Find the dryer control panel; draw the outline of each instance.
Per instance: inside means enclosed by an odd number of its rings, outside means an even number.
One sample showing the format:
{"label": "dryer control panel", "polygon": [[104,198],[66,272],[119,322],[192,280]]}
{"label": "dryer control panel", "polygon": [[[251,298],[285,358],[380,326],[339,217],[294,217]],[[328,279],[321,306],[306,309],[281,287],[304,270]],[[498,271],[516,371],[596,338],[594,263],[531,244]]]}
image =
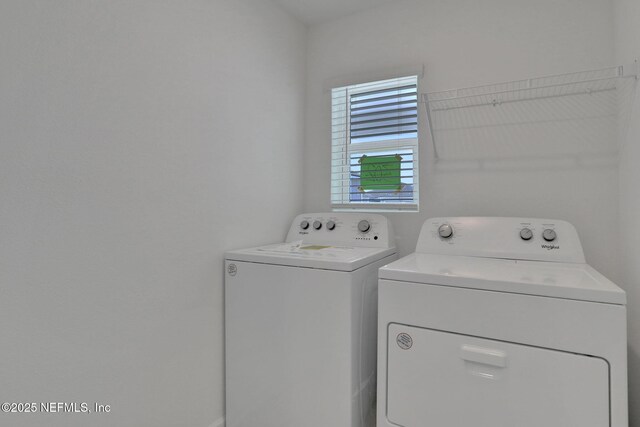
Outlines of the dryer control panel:
{"label": "dryer control panel", "polygon": [[318,244],[343,245],[363,247],[384,248],[394,247],[395,243],[391,226],[386,217],[380,214],[340,212],[330,213],[309,213],[298,215],[293,221],[288,233],[286,241],[290,242],[301,241],[305,244]]}
{"label": "dryer control panel", "polygon": [[585,263],[584,253],[576,229],[567,221],[543,219],[492,217],[445,217],[428,219],[423,225],[415,252],[467,256],[559,262]]}

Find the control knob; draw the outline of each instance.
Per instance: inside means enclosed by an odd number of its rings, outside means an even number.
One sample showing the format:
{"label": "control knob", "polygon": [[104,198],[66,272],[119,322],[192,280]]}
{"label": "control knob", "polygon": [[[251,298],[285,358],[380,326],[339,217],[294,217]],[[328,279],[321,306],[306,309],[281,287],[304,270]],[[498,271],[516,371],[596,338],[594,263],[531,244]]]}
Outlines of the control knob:
{"label": "control knob", "polygon": [[441,238],[447,239],[453,236],[453,229],[451,225],[449,224],[442,224],[438,229],[438,233]]}
{"label": "control knob", "polygon": [[326,224],[327,229],[330,230],[334,230],[336,226],[335,222],[330,220]]}
{"label": "control knob", "polygon": [[523,240],[527,241],[532,239],[533,237],[533,233],[531,229],[529,228],[523,228],[520,232],[520,236],[522,239]]}
{"label": "control knob", "polygon": [[301,220],[300,227],[301,229],[305,230],[309,228],[309,222],[305,220],[303,220],[302,222]]}
{"label": "control knob", "polygon": [[321,222],[317,220],[313,222],[313,228],[316,230],[320,230],[322,227],[322,222]]}
{"label": "control knob", "polygon": [[370,229],[371,227],[370,223],[366,220],[361,220],[358,224],[358,230],[363,233],[367,233]]}
{"label": "control knob", "polygon": [[545,229],[543,232],[543,236],[544,240],[550,242],[554,241],[557,237],[557,236],[556,232],[552,229]]}

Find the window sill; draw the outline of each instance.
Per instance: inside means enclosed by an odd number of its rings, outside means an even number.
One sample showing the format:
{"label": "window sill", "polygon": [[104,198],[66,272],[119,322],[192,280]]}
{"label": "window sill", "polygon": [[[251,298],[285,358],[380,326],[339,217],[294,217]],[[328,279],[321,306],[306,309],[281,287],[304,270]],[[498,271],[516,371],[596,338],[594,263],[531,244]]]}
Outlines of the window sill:
{"label": "window sill", "polygon": [[401,212],[414,213],[419,212],[419,205],[415,204],[385,204],[384,206],[380,206],[369,204],[357,204],[332,204],[332,211],[337,212],[359,212],[382,213],[394,213]]}

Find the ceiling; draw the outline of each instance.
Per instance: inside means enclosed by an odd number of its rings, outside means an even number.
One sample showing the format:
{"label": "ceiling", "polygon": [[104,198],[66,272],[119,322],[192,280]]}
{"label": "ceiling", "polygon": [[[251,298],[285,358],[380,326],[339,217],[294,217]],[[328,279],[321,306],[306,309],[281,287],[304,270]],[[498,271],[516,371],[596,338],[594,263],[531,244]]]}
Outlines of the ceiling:
{"label": "ceiling", "polygon": [[396,0],[272,0],[281,6],[306,24],[311,25],[324,22],[349,14],[373,8],[379,5]]}

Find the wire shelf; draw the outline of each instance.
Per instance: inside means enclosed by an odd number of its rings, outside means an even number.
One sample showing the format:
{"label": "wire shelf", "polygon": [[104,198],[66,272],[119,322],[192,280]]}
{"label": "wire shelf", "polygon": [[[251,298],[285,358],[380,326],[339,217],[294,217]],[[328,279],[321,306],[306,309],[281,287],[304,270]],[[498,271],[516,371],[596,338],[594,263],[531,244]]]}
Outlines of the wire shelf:
{"label": "wire shelf", "polygon": [[[520,80],[503,83],[422,94],[426,105],[428,122],[437,158],[448,157],[469,159],[480,157],[520,157],[527,154],[537,155],[562,151],[566,154],[577,151],[596,152],[610,150],[612,141],[616,141],[633,93],[629,88],[634,87],[638,76],[636,63],[632,66],[624,66]],[[535,146],[526,143],[530,139]]]}

